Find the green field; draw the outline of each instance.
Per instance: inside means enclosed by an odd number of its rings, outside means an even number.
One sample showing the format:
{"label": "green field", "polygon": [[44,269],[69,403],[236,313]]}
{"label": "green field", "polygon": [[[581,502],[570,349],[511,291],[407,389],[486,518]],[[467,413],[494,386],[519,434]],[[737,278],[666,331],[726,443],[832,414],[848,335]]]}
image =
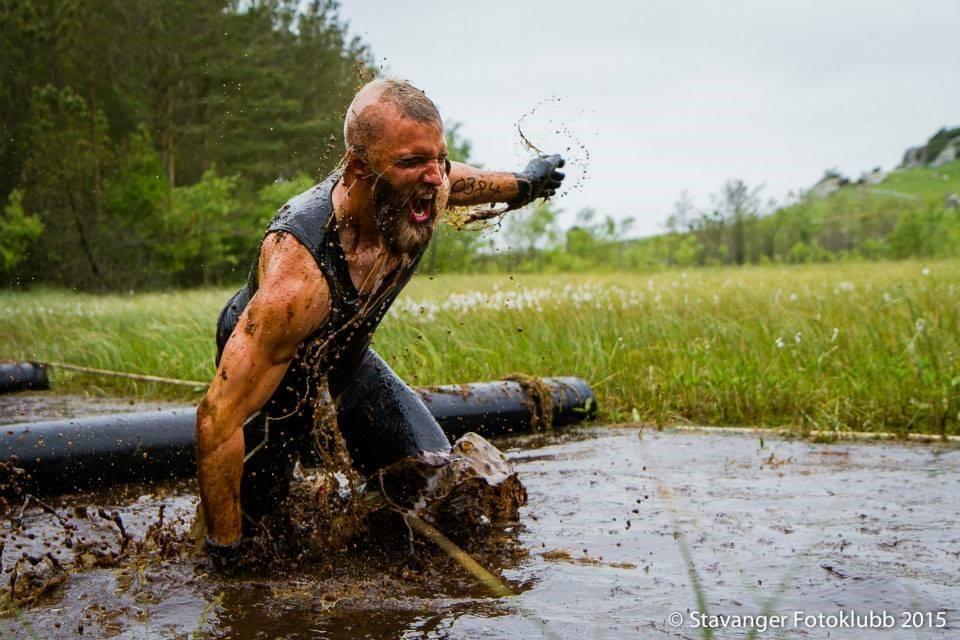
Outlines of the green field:
{"label": "green field", "polygon": [[[579,375],[597,390],[604,420],[790,427],[800,429],[957,433],[960,404],[960,260],[943,261],[782,266],[667,271],[652,275],[634,273],[417,277],[399,299],[376,337],[375,347],[410,384],[421,385],[495,379],[518,371],[538,375]],[[224,288],[129,295],[93,295],[54,290],[0,294],[0,358],[36,359],[196,380],[213,376],[213,330],[218,311],[232,290]],[[57,389],[102,394],[131,394],[146,398],[198,399],[198,390],[58,372],[54,379]]]}

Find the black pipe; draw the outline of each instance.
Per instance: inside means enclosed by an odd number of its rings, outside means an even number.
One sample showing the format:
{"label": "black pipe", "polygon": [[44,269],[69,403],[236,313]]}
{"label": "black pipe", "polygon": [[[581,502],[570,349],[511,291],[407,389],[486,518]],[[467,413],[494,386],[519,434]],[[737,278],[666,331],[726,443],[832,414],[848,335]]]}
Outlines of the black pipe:
{"label": "black pipe", "polygon": [[[7,474],[22,470],[14,480],[0,477],[0,493],[9,493],[17,488],[37,494],[66,493],[124,483],[176,478],[195,475],[195,408],[98,416],[79,419],[0,425],[0,459],[8,463]],[[471,430],[488,437],[529,432],[535,417],[535,401],[520,382],[502,381],[426,388],[417,390],[451,441]],[[596,401],[588,384],[577,378],[542,378],[553,399],[552,426],[560,427],[582,421],[596,414]]]}
{"label": "black pipe", "polygon": [[0,362],[0,393],[7,392],[49,388],[46,366],[42,364],[33,362]]}
{"label": "black pipe", "polygon": [[[530,432],[537,401],[535,394],[531,394],[523,383],[514,381],[493,382],[443,386],[416,389],[448,437],[453,441],[471,430],[487,438]],[[596,401],[588,384],[581,379],[573,377],[542,378],[552,397],[551,427],[561,427],[576,423],[595,415]]]}

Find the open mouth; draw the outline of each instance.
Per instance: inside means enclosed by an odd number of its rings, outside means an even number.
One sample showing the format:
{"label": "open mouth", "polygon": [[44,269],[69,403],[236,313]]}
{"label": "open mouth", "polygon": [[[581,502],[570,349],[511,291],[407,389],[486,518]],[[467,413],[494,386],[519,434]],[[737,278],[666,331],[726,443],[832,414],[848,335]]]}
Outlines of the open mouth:
{"label": "open mouth", "polygon": [[410,209],[410,217],[412,221],[419,224],[423,224],[432,218],[434,207],[434,194],[426,194],[428,195],[418,196],[412,198],[409,205]]}

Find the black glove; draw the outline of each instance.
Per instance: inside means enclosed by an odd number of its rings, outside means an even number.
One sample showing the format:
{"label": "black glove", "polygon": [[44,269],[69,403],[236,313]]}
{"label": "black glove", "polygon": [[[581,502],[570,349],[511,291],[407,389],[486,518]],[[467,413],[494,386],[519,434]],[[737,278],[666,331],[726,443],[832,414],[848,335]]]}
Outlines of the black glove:
{"label": "black glove", "polygon": [[224,575],[229,576],[235,575],[239,567],[239,561],[241,554],[241,544],[240,540],[226,545],[218,543],[208,535],[205,538],[205,550],[212,564],[216,571]]}
{"label": "black glove", "polygon": [[538,198],[548,198],[554,195],[564,177],[564,173],[558,170],[565,165],[564,159],[558,154],[547,156],[540,156],[530,161],[522,173],[514,174],[517,180],[519,192],[518,196],[508,202],[509,210],[520,208]]}

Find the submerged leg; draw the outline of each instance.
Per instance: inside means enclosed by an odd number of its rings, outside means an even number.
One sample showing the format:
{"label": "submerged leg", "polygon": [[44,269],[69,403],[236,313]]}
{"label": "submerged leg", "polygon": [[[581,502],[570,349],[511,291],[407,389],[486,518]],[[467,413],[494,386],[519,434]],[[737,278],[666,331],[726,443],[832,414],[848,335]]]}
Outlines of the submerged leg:
{"label": "submerged leg", "polygon": [[451,447],[449,440],[419,396],[397,376],[383,360],[371,349],[367,349],[355,373],[342,382],[338,397],[338,424],[356,468],[366,475],[408,456],[412,456],[427,451],[449,451]]}
{"label": "submerged leg", "polygon": [[313,411],[311,391],[307,374],[300,363],[294,361],[277,390],[261,411],[250,418],[244,426],[245,457],[241,485],[241,507],[243,511],[245,529],[250,530],[251,520],[258,521],[264,516],[274,512],[288,494],[296,463],[302,454],[310,449],[310,436],[313,425]]}

